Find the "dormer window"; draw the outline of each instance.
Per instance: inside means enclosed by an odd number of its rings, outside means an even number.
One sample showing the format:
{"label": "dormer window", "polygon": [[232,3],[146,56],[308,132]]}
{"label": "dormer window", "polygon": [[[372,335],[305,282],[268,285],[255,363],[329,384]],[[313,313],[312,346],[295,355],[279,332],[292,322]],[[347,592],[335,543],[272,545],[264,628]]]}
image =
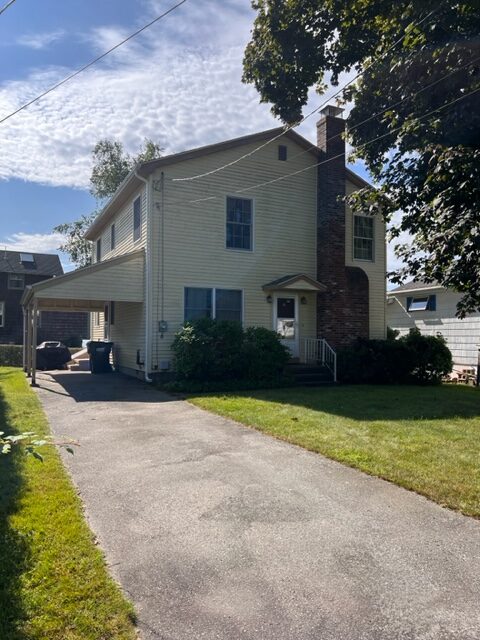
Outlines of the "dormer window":
{"label": "dormer window", "polygon": [[20,261],[23,263],[34,263],[34,258],[33,254],[29,253],[20,253]]}
{"label": "dormer window", "polygon": [[407,297],[406,305],[408,312],[429,311],[436,311],[436,295],[428,295],[430,296],[412,297]]}

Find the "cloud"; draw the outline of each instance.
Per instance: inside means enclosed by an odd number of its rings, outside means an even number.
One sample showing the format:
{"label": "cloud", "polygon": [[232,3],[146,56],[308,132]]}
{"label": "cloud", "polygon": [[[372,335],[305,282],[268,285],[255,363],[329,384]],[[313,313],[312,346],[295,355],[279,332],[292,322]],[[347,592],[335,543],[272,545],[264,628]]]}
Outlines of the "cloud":
{"label": "cloud", "polygon": [[[216,0],[206,0],[200,4],[187,3],[132,42],[116,51],[102,62],[4,123],[0,125],[0,179],[16,178],[48,185],[87,188],[91,169],[91,150],[100,137],[109,137],[122,141],[128,152],[135,153],[146,136],[159,142],[167,154],[278,126],[280,122],[272,117],[269,106],[261,103],[254,87],[241,82],[243,51],[248,40],[255,13],[244,0],[225,0],[220,7]],[[4,83],[0,88],[0,119],[70,73],[72,69],[59,66],[35,69],[25,80]],[[93,51],[92,57],[122,39],[127,33],[116,25],[105,25],[92,31],[86,36]],[[142,18],[143,24],[166,8],[164,3],[151,0],[146,5],[152,13]],[[315,141],[315,115],[298,129],[304,135]],[[311,99],[305,113],[324,100],[311,91]]]}
{"label": "cloud", "polygon": [[58,252],[58,248],[65,239],[61,234],[55,233],[40,234],[42,233],[31,234],[20,232],[6,237],[0,241],[0,250],[5,249],[13,251],[28,251],[34,253],[54,253]]}
{"label": "cloud", "polygon": [[44,49],[65,37],[65,30],[56,30],[56,31],[32,34],[24,34],[17,39],[16,44],[36,50]]}

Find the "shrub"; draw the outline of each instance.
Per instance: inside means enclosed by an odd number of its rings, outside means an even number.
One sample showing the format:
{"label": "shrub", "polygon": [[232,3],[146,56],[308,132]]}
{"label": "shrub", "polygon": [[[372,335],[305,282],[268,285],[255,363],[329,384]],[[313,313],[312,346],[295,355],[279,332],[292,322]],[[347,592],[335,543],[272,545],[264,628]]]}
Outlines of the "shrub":
{"label": "shrub", "polygon": [[289,357],[288,352],[274,332],[263,328],[249,328],[245,330],[236,322],[201,319],[194,322],[186,323],[175,337],[172,346],[175,358],[175,368],[178,379],[204,382],[209,381],[243,380],[254,381],[273,379],[282,375],[283,369]]}
{"label": "shrub", "polygon": [[0,345],[0,366],[5,366],[22,367],[23,363],[23,347],[20,345]]}
{"label": "shrub", "polygon": [[250,327],[245,330],[242,350],[244,363],[244,374],[246,378],[253,380],[265,380],[281,376],[284,368],[290,357],[288,350],[282,345],[277,334],[272,331],[262,327]]}
{"label": "shrub", "polygon": [[358,339],[349,347],[338,352],[338,372],[339,380],[346,383],[383,384],[403,384],[407,383],[422,384],[437,384],[441,382],[442,377],[452,370],[452,357],[443,337],[424,336],[416,329],[412,329],[408,335],[399,339],[375,340]]}
{"label": "shrub", "polygon": [[411,359],[413,366],[409,373],[410,381],[420,384],[439,384],[444,376],[451,372],[453,367],[452,355],[443,336],[426,336],[421,334],[419,330],[415,328],[410,330],[409,334],[398,341],[408,349],[411,355]]}

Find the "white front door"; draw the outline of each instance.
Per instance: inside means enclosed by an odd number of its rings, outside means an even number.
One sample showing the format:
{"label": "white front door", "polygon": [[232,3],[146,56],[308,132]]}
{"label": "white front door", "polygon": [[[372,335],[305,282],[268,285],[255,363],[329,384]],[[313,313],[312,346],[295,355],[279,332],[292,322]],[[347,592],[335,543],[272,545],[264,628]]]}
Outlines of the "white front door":
{"label": "white front door", "polygon": [[292,357],[295,358],[299,357],[298,315],[298,300],[296,295],[284,295],[277,294],[274,298],[274,329],[280,337],[282,342],[290,351]]}

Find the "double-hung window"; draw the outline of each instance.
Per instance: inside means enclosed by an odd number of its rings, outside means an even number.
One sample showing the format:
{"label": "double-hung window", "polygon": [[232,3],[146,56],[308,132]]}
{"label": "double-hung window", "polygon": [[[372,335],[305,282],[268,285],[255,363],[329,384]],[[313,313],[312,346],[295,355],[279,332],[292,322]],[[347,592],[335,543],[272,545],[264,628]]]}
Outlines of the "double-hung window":
{"label": "double-hung window", "polygon": [[138,197],[133,204],[133,240],[136,241],[140,239],[141,235],[141,197]]}
{"label": "double-hung window", "polygon": [[101,238],[98,238],[96,242],[96,262],[100,262],[101,260],[102,241]]}
{"label": "double-hung window", "polygon": [[2,327],[2,329],[5,325],[5,303],[4,301],[0,301],[0,327]]}
{"label": "double-hung window", "polygon": [[184,317],[184,321],[193,321],[202,318],[210,318],[220,320],[225,320],[242,322],[243,310],[243,296],[241,290],[213,288],[205,288],[192,287],[185,288]]}
{"label": "double-hung window", "polygon": [[359,260],[374,261],[374,218],[369,216],[354,215],[353,246],[353,258]]}
{"label": "double-hung window", "polygon": [[25,279],[23,274],[18,274],[10,273],[8,276],[8,289],[23,290],[25,287]]}
{"label": "double-hung window", "polygon": [[227,197],[226,236],[226,244],[227,248],[251,251],[253,247],[253,201],[249,199],[233,197]]}

